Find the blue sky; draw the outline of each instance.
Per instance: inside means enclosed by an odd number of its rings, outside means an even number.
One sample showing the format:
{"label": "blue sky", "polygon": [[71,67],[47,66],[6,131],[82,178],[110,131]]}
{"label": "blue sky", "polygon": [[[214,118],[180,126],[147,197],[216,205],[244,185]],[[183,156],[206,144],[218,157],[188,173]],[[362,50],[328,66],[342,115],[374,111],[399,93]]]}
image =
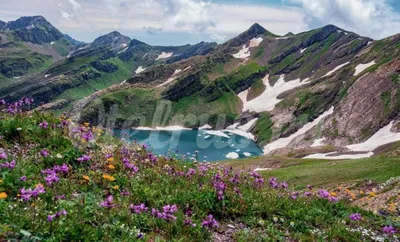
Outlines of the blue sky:
{"label": "blue sky", "polygon": [[178,45],[203,41],[214,41],[221,43],[235,36],[244,31],[256,22],[260,24],[270,31],[282,35],[288,32],[296,33],[323,26],[327,24],[334,24],[344,29],[376,39],[383,38],[400,32],[400,0],[28,0],[0,0],[0,20],[7,21],[13,20],[21,16],[42,15],[61,31],[70,35],[79,40],[90,42],[95,38],[106,33],[116,30],[127,36],[141,40],[154,45]]}

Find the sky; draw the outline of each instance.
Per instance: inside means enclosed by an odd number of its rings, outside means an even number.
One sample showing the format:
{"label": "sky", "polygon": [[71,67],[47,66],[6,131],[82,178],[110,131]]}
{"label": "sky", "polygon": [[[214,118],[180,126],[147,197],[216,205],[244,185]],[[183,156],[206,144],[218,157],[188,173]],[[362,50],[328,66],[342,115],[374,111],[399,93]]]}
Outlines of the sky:
{"label": "sky", "polygon": [[153,45],[174,45],[193,44],[202,41],[212,41],[221,43],[235,36],[249,28],[253,23],[258,23],[268,30],[276,34],[283,35],[289,32],[298,33],[329,24],[333,24],[344,29],[375,39],[380,39],[400,32],[400,0],[0,0],[0,21],[11,21],[23,16],[42,15],[62,32],[68,34],[78,40],[89,42],[100,36],[115,30],[125,35]]}

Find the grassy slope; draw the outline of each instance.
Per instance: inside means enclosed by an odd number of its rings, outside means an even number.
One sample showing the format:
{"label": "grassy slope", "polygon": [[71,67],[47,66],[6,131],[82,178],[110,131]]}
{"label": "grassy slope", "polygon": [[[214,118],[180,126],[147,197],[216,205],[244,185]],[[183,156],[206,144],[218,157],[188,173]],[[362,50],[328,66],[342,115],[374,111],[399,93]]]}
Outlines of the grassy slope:
{"label": "grassy slope", "polygon": [[394,157],[390,158],[384,157],[376,157],[364,159],[352,160],[337,160],[333,161],[323,160],[308,160],[288,158],[278,157],[270,158],[263,157],[259,158],[252,158],[240,161],[228,161],[225,165],[233,165],[233,167],[249,166],[254,165],[258,166],[278,164],[283,167],[274,170],[261,172],[265,177],[274,176],[286,180],[292,184],[302,188],[308,184],[313,184],[317,186],[333,186],[342,183],[350,183],[358,180],[369,179],[381,182],[385,181],[392,177],[397,177],[400,173],[400,157]]}
{"label": "grassy slope", "polygon": [[[228,170],[224,171],[206,165],[204,171],[195,164],[179,160],[161,157],[155,158],[145,150],[134,145],[128,146],[89,127],[80,127],[81,133],[71,137],[67,127],[60,125],[60,119],[53,116],[40,113],[22,114],[11,116],[1,113],[3,117],[0,121],[1,146],[6,149],[16,145],[22,147],[17,152],[6,150],[9,162],[13,157],[16,161],[15,168],[2,170],[0,186],[0,209],[2,216],[0,223],[0,240],[16,240],[75,241],[84,239],[88,241],[136,241],[136,236],[143,233],[145,241],[210,241],[214,228],[208,229],[201,226],[203,220],[208,214],[212,214],[220,224],[219,233],[224,233],[227,224],[243,223],[247,228],[234,231],[232,236],[227,233],[230,241],[362,241],[370,239],[357,232],[351,232],[346,229],[359,225],[368,230],[381,235],[383,225],[392,224],[391,218],[384,218],[351,206],[345,201],[334,203],[316,196],[292,198],[293,192],[288,189],[272,189],[266,180],[265,185],[261,180],[256,181],[257,174],[237,173]],[[21,188],[34,189],[38,183],[44,184],[45,192],[38,195],[40,199],[31,197],[27,202],[17,198]],[[167,204],[176,205],[178,210],[172,214],[177,217],[168,221],[151,215],[152,208],[160,210]],[[58,180],[49,185],[42,171],[64,163],[68,168],[67,173],[57,172]],[[97,139],[95,143],[82,142],[81,135],[92,130]],[[130,204],[137,205],[143,203],[150,210],[137,213],[129,210]],[[100,206],[109,195],[113,195],[112,208],[107,208]],[[349,215],[356,212],[362,214],[363,220],[356,222],[350,221]],[[78,162],[77,158],[86,153],[91,155],[90,161]],[[49,221],[48,216],[66,209],[66,215],[58,216]],[[134,172],[124,165],[123,158],[139,169]],[[39,127],[39,123],[45,120],[49,123],[49,128],[44,129]],[[223,184],[223,198],[218,199],[217,189]],[[184,219],[189,219],[198,226],[191,226],[184,223]],[[45,148],[51,155],[44,157],[39,153]],[[27,177],[26,182],[19,179],[23,175]],[[65,198],[53,199],[63,194]],[[122,194],[121,191],[129,192],[128,196]],[[56,154],[60,154],[63,158],[57,158]],[[315,234],[312,230],[321,231]],[[111,154],[113,158],[105,158]],[[7,162],[2,158],[1,163]]]}

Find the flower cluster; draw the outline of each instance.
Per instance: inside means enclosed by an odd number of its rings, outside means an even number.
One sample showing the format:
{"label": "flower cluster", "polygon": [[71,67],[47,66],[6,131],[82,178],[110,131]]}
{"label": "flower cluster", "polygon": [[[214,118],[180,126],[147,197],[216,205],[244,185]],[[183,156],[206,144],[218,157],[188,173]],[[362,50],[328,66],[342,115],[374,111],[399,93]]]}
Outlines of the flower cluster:
{"label": "flower cluster", "polygon": [[214,215],[208,215],[202,222],[202,227],[210,229],[214,228],[218,228],[219,224],[218,223],[213,216]]}
{"label": "flower cluster", "polygon": [[5,162],[1,164],[0,165],[1,168],[7,168],[11,170],[13,170],[15,168],[16,162],[17,161],[13,160],[10,162]]}
{"label": "flower cluster", "polygon": [[63,165],[59,166],[57,165],[55,166],[51,169],[46,169],[41,172],[41,173],[46,175],[45,180],[45,181],[48,186],[52,186],[54,182],[55,183],[58,182],[60,178],[57,175],[57,173],[65,173],[65,174],[69,172],[69,167],[64,163]]}
{"label": "flower cluster", "polygon": [[105,208],[109,208],[109,209],[114,207],[116,206],[113,201],[113,196],[111,195],[109,195],[105,200],[100,203],[100,206]]}
{"label": "flower cluster", "polygon": [[351,214],[349,217],[350,219],[354,221],[358,221],[362,219],[362,216],[358,213],[353,213],[355,214]]}
{"label": "flower cluster", "polygon": [[88,155],[85,154],[81,157],[77,158],[77,161],[81,162],[79,163],[86,162],[87,162],[91,160],[91,157]]}
{"label": "flower cluster", "polygon": [[174,215],[178,210],[177,206],[175,205],[165,205],[163,208],[163,212],[161,212],[158,210],[154,208],[153,207],[151,214],[153,214],[151,215],[160,219],[162,219],[168,222],[171,221],[176,220],[176,218]]}
{"label": "flower cluster", "polygon": [[142,203],[138,205],[134,205],[132,204],[130,205],[130,209],[133,213],[137,214],[141,214],[143,212],[147,212],[148,210],[149,209],[145,206],[146,205]]}
{"label": "flower cluster", "polygon": [[20,189],[20,195],[22,199],[26,202],[30,200],[32,197],[35,198],[39,196],[41,194],[45,193],[45,190],[43,185],[39,184],[34,188],[36,189],[26,189],[24,188]]}
{"label": "flower cluster", "polygon": [[139,170],[139,168],[132,163],[130,162],[128,158],[123,158],[122,161],[124,166],[129,170],[135,173],[137,173]]}
{"label": "flower cluster", "polygon": [[50,222],[51,222],[56,218],[58,218],[62,216],[62,215],[65,216],[67,215],[67,211],[66,210],[62,210],[52,215],[48,215],[47,217],[47,221]]}

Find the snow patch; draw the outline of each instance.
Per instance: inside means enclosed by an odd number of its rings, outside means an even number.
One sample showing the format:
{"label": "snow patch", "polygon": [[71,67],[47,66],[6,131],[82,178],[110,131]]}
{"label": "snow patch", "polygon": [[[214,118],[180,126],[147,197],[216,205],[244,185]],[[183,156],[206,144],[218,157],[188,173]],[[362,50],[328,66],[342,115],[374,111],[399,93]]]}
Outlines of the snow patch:
{"label": "snow patch", "polygon": [[345,63],[340,65],[336,67],[332,70],[327,73],[322,77],[325,77],[330,76],[332,74],[343,67],[349,64],[351,62],[347,62]]}
{"label": "snow patch", "polygon": [[304,134],[315,126],[322,120],[326,117],[333,113],[334,109],[333,105],[328,111],[326,111],[313,121],[306,124],[296,132],[288,137],[284,138],[281,138],[265,146],[263,150],[265,155],[272,151],[280,148],[284,148],[288,146],[292,140],[293,140],[297,137]]}
{"label": "snow patch", "polygon": [[160,130],[171,131],[188,130],[192,130],[192,129],[181,126],[177,126],[177,125],[175,126],[171,126],[159,127],[153,128],[149,127],[145,127],[141,126],[132,128],[132,129],[139,130]]}
{"label": "snow patch", "polygon": [[137,74],[138,74],[146,70],[146,68],[144,68],[141,66],[139,66],[135,72]]}
{"label": "snow patch", "polygon": [[128,44],[124,43],[120,45],[123,47],[126,47],[127,45]]}
{"label": "snow patch", "polygon": [[369,152],[364,154],[347,154],[332,156],[328,156],[334,154],[337,152],[332,152],[330,153],[323,154],[321,153],[314,154],[301,158],[304,159],[327,159],[331,160],[350,159],[355,159],[366,158],[370,157],[374,154],[373,152]]}
{"label": "snow patch", "polygon": [[257,172],[258,171],[268,171],[273,169],[271,168],[257,168],[253,170]]}
{"label": "snow patch", "polygon": [[360,64],[355,67],[355,71],[354,76],[357,76],[358,75],[366,69],[376,64],[375,61],[370,62],[365,64]]}
{"label": "snow patch", "polygon": [[400,133],[395,133],[390,131],[393,126],[393,121],[386,126],[377,131],[374,135],[364,142],[358,144],[354,144],[346,146],[350,151],[359,152],[369,152],[362,154],[351,154],[343,155],[329,156],[330,154],[334,154],[335,152],[330,153],[326,154],[319,154],[321,153],[314,154],[304,157],[305,158],[331,159],[355,159],[371,157],[374,153],[372,151],[379,147],[390,143],[395,142],[400,140]]}
{"label": "snow patch", "polygon": [[169,53],[165,52],[162,52],[157,58],[156,60],[168,58],[172,56],[173,54],[173,52],[167,52]]}
{"label": "snow patch", "polygon": [[168,80],[163,83],[157,86],[157,87],[161,87],[175,80],[177,74],[178,74],[183,70],[179,69],[176,69],[170,78],[166,79]]}
{"label": "snow patch", "polygon": [[227,127],[225,130],[226,131],[234,134],[239,135],[252,140],[255,140],[255,138],[253,134],[249,132],[250,128],[257,122],[258,118],[254,118],[245,124],[240,126],[239,127],[239,123],[236,123],[232,125]]}
{"label": "snow patch", "polygon": [[243,45],[241,50],[238,53],[234,54],[233,55],[234,58],[241,59],[246,59],[251,56],[250,48],[256,47],[264,40],[260,37],[258,38],[254,38],[250,40],[248,48],[246,45]]}
{"label": "snow patch", "polygon": [[272,111],[275,107],[275,105],[281,101],[277,98],[280,94],[286,91],[290,90],[308,83],[307,81],[303,81],[303,82],[299,79],[294,80],[287,82],[284,81],[284,75],[281,75],[278,81],[272,87],[269,83],[269,75],[267,75],[263,78],[263,82],[266,87],[265,91],[261,95],[254,99],[248,102],[241,98],[243,103],[243,112],[247,110],[257,112]]}
{"label": "snow patch", "polygon": [[225,157],[229,159],[238,159],[239,157],[238,153],[234,152],[229,152],[231,153],[228,153]]}
{"label": "snow patch", "polygon": [[203,130],[212,129],[212,126],[211,126],[207,124],[204,125],[198,128],[199,130]]}
{"label": "snow patch", "polygon": [[274,39],[278,40],[282,40],[290,38],[288,37],[278,37]]}
{"label": "snow patch", "polygon": [[243,155],[247,157],[248,157],[252,156],[252,154],[248,152],[243,152]]}
{"label": "snow patch", "polygon": [[395,133],[390,131],[393,126],[393,121],[386,126],[377,131],[376,133],[363,143],[356,144],[345,146],[348,148],[353,151],[371,151],[383,145],[390,143],[395,142],[400,140],[400,131],[399,133]]}
{"label": "snow patch", "polygon": [[210,135],[218,136],[222,137],[227,138],[229,139],[230,137],[222,131],[216,130],[209,130],[205,131],[205,132]]}
{"label": "snow patch", "polygon": [[118,54],[125,52],[128,48],[129,47],[125,47],[125,48],[118,52]]}
{"label": "snow patch", "polygon": [[308,47],[302,49],[301,48],[300,53],[302,53],[306,50],[307,50]]}
{"label": "snow patch", "polygon": [[369,41],[367,44],[367,46],[373,43],[373,41]]}
{"label": "snow patch", "polygon": [[46,79],[49,75],[50,77],[50,74],[46,74],[45,77]]}
{"label": "snow patch", "polygon": [[18,79],[22,76],[17,76],[19,77],[13,77],[14,79]]}
{"label": "snow patch", "polygon": [[250,88],[248,89],[247,89],[239,93],[238,96],[241,100],[243,104],[247,102],[247,96]]}
{"label": "snow patch", "polygon": [[49,43],[52,45],[53,45],[56,43],[54,42]]}
{"label": "snow patch", "polygon": [[263,40],[263,38],[261,37],[257,38],[254,38],[250,40],[249,48],[250,46],[250,48],[259,46],[260,44]]}

